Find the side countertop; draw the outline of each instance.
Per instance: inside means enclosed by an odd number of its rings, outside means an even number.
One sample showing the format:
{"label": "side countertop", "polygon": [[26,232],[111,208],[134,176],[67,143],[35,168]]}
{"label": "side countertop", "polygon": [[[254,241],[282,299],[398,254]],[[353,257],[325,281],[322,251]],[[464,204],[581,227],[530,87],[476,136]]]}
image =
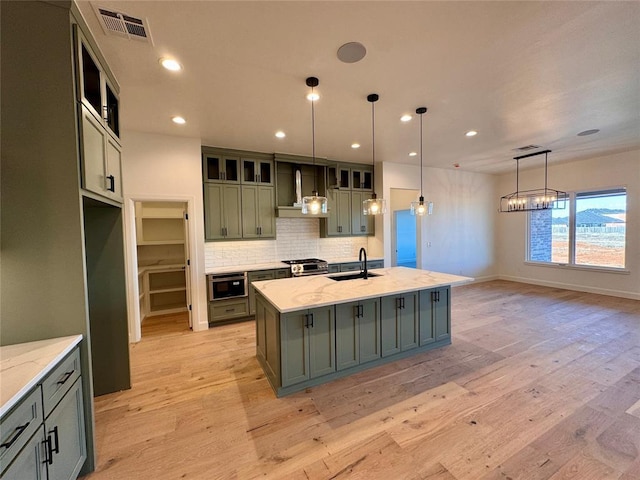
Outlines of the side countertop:
{"label": "side countertop", "polygon": [[381,276],[343,281],[332,280],[328,275],[319,275],[297,278],[291,278],[254,282],[253,286],[264,297],[281,313],[285,313],[303,309],[319,307],[421,290],[450,285],[458,285],[471,282],[473,278],[437,272],[401,267],[392,267],[371,271]]}
{"label": "side countertop", "polygon": [[[206,274],[221,274],[239,272],[244,272],[275,269],[288,269],[290,266],[280,261],[276,261],[274,262],[269,262],[257,264],[251,264],[215,267],[206,269]],[[329,264],[344,263],[359,262],[357,255],[356,257],[328,258],[322,259],[327,261]],[[383,257],[372,257],[367,260],[369,261],[378,260],[383,260]]]}
{"label": "side countertop", "polygon": [[0,347],[0,417],[5,415],[17,402],[47,375],[53,368],[58,363],[82,341],[82,335],[69,336],[5,346]]}

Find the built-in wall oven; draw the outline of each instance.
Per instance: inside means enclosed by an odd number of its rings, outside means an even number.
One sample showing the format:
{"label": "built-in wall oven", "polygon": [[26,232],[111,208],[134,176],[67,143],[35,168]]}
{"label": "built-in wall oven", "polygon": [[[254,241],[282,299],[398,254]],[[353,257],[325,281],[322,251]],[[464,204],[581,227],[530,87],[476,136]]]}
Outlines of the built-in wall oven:
{"label": "built-in wall oven", "polygon": [[207,274],[208,296],[210,301],[222,300],[231,298],[246,297],[248,294],[248,285],[246,272],[233,272],[235,273],[215,274]]}

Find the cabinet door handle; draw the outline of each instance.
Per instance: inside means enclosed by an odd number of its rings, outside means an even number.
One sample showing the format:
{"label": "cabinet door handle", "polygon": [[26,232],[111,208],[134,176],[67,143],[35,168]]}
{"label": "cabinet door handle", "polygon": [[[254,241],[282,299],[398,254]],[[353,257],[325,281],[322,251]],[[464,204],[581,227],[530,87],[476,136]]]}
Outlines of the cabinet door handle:
{"label": "cabinet door handle", "polygon": [[314,326],[314,314],[313,313],[309,314],[310,316],[311,323],[310,325],[312,329]]}
{"label": "cabinet door handle", "polygon": [[396,298],[396,309],[401,309],[401,298],[397,297],[399,298]]}
{"label": "cabinet door handle", "polygon": [[304,315],[305,319],[305,325],[304,323],[305,328],[309,328],[309,314],[306,314]]}
{"label": "cabinet door handle", "polygon": [[405,298],[403,297],[400,298],[401,302],[401,307],[399,308],[404,309],[405,309]]}
{"label": "cabinet door handle", "polygon": [[360,318],[360,310],[359,305],[354,305],[354,314],[355,318]]}
{"label": "cabinet door handle", "polygon": [[109,185],[107,186],[107,190],[113,192],[115,192],[115,178],[113,175],[109,175],[105,178],[109,181]]}
{"label": "cabinet door handle", "polygon": [[53,464],[53,454],[52,441],[49,435],[43,442],[45,445],[45,461],[44,463],[51,465]]}
{"label": "cabinet door handle", "polygon": [[440,291],[437,291],[437,302],[441,301],[440,300]]}
{"label": "cabinet door handle", "polygon": [[4,448],[9,449],[15,442],[20,436],[28,426],[31,422],[27,422],[26,424],[15,427],[14,431],[11,438],[7,440],[7,442],[0,444],[0,448]]}
{"label": "cabinet door handle", "polygon": [[358,308],[359,306],[359,317],[362,318],[364,316],[363,311],[363,305],[359,305]]}
{"label": "cabinet door handle", "polygon": [[72,370],[69,372],[65,372],[64,377],[60,380],[55,383],[58,385],[64,385],[74,372],[76,370]]}
{"label": "cabinet door handle", "polygon": [[49,432],[49,436],[52,432],[53,434],[55,443],[55,447],[51,448],[52,453],[54,453],[59,454],[60,450],[59,449],[59,443],[58,428],[59,427],[55,426],[52,431]]}

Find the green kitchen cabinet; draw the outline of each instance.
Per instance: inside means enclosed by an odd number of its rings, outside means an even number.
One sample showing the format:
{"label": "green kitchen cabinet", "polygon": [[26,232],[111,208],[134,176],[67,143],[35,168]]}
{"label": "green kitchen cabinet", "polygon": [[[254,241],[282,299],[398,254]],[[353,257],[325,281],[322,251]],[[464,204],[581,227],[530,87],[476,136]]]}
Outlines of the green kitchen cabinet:
{"label": "green kitchen cabinet", "polygon": [[213,183],[204,183],[204,189],[205,211],[205,240],[232,240],[242,238],[241,197],[241,185],[225,185]]}
{"label": "green kitchen cabinet", "polygon": [[381,327],[382,332],[381,337],[382,351],[381,353],[383,357],[412,349],[417,347],[419,343],[419,311],[418,292],[409,292],[403,294],[383,297],[381,303]]}
{"label": "green kitchen cabinet", "polygon": [[340,268],[340,272],[346,272],[361,271],[363,267],[362,263],[358,261],[359,262],[351,262],[343,263],[339,264]]}
{"label": "green kitchen cabinet", "polygon": [[239,157],[231,155],[227,155],[215,153],[203,153],[203,177],[206,182],[240,184],[240,166],[241,162]]}
{"label": "green kitchen cabinet", "polygon": [[321,219],[322,224],[322,233],[324,237],[335,236],[347,236],[351,235],[351,192],[349,191],[332,189],[327,192],[329,215],[327,219]]}
{"label": "green kitchen cabinet", "polygon": [[276,237],[275,206],[275,194],[274,187],[264,186],[260,186],[242,185],[242,238],[246,239],[257,238],[267,239]]}
{"label": "green kitchen cabinet", "polygon": [[1,476],[2,480],[22,480],[26,479],[41,480],[47,480],[46,460],[44,458],[44,449],[45,441],[44,428],[39,426],[36,432],[23,447],[7,469],[1,472]]}
{"label": "green kitchen cabinet", "polygon": [[274,172],[274,160],[249,158],[241,157],[242,169],[242,177],[241,182],[244,184],[256,184],[273,186],[275,177]]}
{"label": "green kitchen cabinet", "polygon": [[352,222],[351,230],[353,235],[373,235],[375,230],[375,217],[372,215],[363,215],[363,201],[371,198],[371,193],[364,192],[352,191],[351,194],[352,197],[351,202],[351,224]]}
{"label": "green kitchen cabinet", "polygon": [[450,287],[441,287],[433,289],[420,291],[420,346],[435,342],[450,339],[451,335],[450,312]]}
{"label": "green kitchen cabinet", "polygon": [[368,262],[368,268],[369,270],[374,269],[384,268],[384,260],[372,260]]}
{"label": "green kitchen cabinet", "polygon": [[255,291],[251,285],[253,282],[258,281],[272,280],[276,278],[276,270],[261,270],[259,271],[251,271],[247,273],[248,283],[249,314],[254,315],[256,310],[255,297]]}
{"label": "green kitchen cabinet", "polygon": [[328,306],[288,313],[280,315],[280,326],[282,361],[281,383],[284,387],[329,374],[336,371],[335,352],[335,344],[336,340],[334,316],[334,306]]}
{"label": "green kitchen cabinet", "polygon": [[380,298],[365,300],[336,305],[336,369],[341,370],[381,358],[380,357]]}
{"label": "green kitchen cabinet", "polygon": [[373,191],[373,173],[371,167],[351,167],[351,189],[354,190],[358,190]]}

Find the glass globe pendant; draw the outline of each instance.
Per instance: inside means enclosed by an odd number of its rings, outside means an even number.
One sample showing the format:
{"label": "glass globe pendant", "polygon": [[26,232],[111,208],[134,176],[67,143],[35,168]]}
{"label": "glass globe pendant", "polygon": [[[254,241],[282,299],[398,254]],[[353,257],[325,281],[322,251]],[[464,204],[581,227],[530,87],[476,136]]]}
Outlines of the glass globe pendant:
{"label": "glass globe pendant", "polygon": [[420,117],[420,196],[418,201],[411,202],[410,209],[410,214],[418,216],[431,215],[433,212],[433,202],[425,202],[423,194],[422,181],[423,183],[423,114],[427,112],[427,107],[420,107],[415,111]]}
{"label": "glass globe pendant", "polygon": [[363,215],[381,215],[386,213],[386,203],[384,199],[378,198],[375,192],[375,109],[374,104],[379,99],[379,95],[374,93],[367,96],[367,100],[371,103],[372,109],[372,184],[373,192],[371,198],[363,201],[362,205],[363,211]]}

